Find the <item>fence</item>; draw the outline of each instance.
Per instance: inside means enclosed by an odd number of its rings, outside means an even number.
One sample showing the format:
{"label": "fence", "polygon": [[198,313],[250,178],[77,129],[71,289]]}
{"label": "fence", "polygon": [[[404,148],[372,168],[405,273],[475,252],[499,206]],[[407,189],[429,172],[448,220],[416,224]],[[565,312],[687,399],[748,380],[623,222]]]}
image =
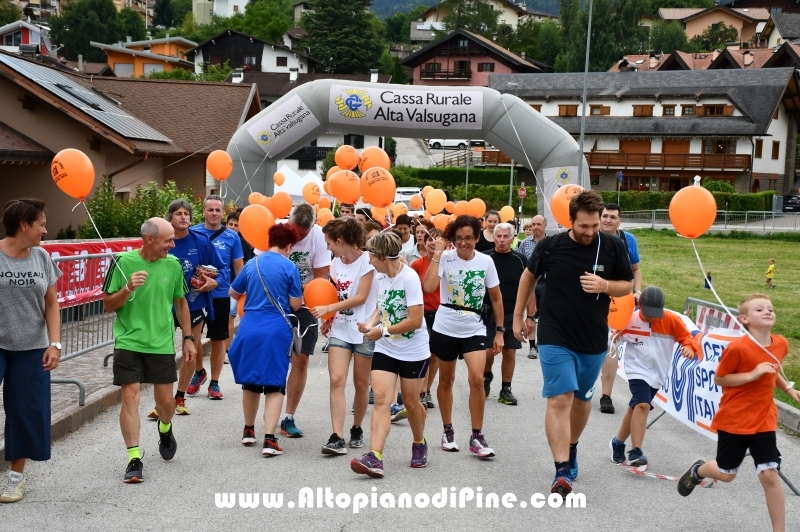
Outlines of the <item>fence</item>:
{"label": "fence", "polygon": [[[769,211],[717,211],[717,215],[710,231],[747,231],[760,233],[796,231],[800,230],[800,213],[785,213]],[[628,211],[621,213],[626,228],[632,229],[648,227],[654,229],[673,228],[669,218],[669,211],[665,209],[642,211]]]}

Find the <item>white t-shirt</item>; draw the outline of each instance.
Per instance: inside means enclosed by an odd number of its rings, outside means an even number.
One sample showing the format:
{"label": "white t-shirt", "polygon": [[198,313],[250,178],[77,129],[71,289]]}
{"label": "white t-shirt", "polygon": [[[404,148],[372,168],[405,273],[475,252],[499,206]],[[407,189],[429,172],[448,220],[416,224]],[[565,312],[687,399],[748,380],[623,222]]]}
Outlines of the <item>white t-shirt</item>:
{"label": "white t-shirt", "polygon": [[416,244],[413,237],[409,236],[409,240],[404,243],[402,243],[401,252],[402,253],[414,247]]}
{"label": "white t-shirt", "polygon": [[[458,257],[456,249],[442,252],[439,265],[440,287],[440,297],[442,305],[437,311],[434,323],[433,330],[451,337],[464,338],[486,335],[486,325],[481,321],[480,313],[487,289],[500,285],[494,261],[485,254],[475,251],[472,260],[466,261]],[[444,306],[445,303],[477,309],[477,313],[452,309]]]}
{"label": "white t-shirt", "polygon": [[[357,295],[363,276],[369,272],[374,271],[374,267],[370,264],[368,253],[362,252],[361,256],[351,264],[345,264],[338,257],[333,260],[331,268],[331,277],[335,284],[337,289],[339,301],[343,301]],[[364,335],[358,331],[357,322],[365,322],[375,309],[375,299],[369,296],[364,304],[348,309],[338,311],[334,316],[329,336],[354,344],[362,344]]]}
{"label": "white t-shirt", "polygon": [[315,224],[307,236],[302,240],[295,244],[288,258],[297,266],[300,277],[301,283],[303,287],[314,278],[312,269],[329,266],[331,263],[331,254],[327,247],[322,229]]}
{"label": "white t-shirt", "polygon": [[[395,277],[390,279],[386,274],[376,273],[372,291],[376,299],[380,314],[380,327],[386,327],[398,324],[409,316],[408,308],[416,305],[423,306],[423,292],[419,277],[412,268],[404,264]],[[418,329],[386,338],[382,337],[376,342],[375,351],[380,352],[401,361],[416,361],[428,359],[430,355],[429,340],[426,326],[423,319],[422,326]]]}

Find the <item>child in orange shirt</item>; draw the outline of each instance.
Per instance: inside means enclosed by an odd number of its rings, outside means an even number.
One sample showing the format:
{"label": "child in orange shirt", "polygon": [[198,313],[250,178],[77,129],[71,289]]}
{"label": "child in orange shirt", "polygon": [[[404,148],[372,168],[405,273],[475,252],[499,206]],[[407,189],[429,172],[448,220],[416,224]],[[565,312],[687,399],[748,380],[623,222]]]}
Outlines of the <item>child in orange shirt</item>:
{"label": "child in orange shirt", "polygon": [[717,461],[697,460],[678,481],[678,493],[686,497],[706,477],[727,482],[734,480],[749,448],[760,481],[765,491],[768,511],[774,531],[785,531],[785,504],[783,491],[777,471],[781,461],[776,442],[777,409],[773,401],[773,388],[777,386],[795,400],[800,402],[800,393],[778,374],[779,363],[788,353],[788,342],[783,336],[771,334],[776,318],[770,299],[766,295],[754,294],[744,299],[739,305],[739,320],[758,343],[745,336],[731,342],[723,352],[714,378],[715,384],[722,386],[722,400],[711,425],[718,433]]}

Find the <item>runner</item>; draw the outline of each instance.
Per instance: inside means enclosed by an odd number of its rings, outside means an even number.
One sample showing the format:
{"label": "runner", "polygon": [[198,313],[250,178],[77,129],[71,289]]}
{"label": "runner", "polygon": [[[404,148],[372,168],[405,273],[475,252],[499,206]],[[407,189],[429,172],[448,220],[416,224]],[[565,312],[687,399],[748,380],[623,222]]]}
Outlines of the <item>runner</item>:
{"label": "runner", "polygon": [[[399,377],[402,392],[407,397],[417,397],[422,389],[430,356],[427,333],[423,320],[423,294],[418,278],[411,269],[399,261],[401,243],[399,238],[389,233],[382,233],[368,241],[369,260],[377,272],[373,289],[373,296],[377,301],[377,311],[372,318],[358,324],[366,339],[377,341],[372,362],[371,378],[375,395],[375,404],[371,422],[370,451],[361,457],[351,460],[351,469],[355,472],[377,478],[384,477],[383,450],[390,428],[389,407],[395,393],[396,383]],[[406,406],[413,437],[411,467],[422,468],[427,466],[428,445],[424,437],[426,409],[421,402],[412,399]]]}
{"label": "runner", "polygon": [[[329,402],[333,432],[322,449],[323,454],[347,454],[347,448],[363,448],[363,432],[362,425],[369,399],[369,382],[375,341],[365,339],[363,333],[359,331],[358,322],[366,321],[375,305],[369,296],[375,268],[370,264],[369,254],[361,250],[364,243],[364,230],[354,217],[333,219],[322,229],[327,247],[334,256],[330,272],[338,293],[339,302],[333,304],[319,306],[309,309],[316,319],[333,312],[333,318],[324,322],[321,333],[330,335],[328,343],[328,366],[330,382]],[[349,440],[346,445],[343,434],[346,411],[345,389],[351,360],[353,361],[353,382],[355,390],[354,417]]]}
{"label": "runner", "polygon": [[570,201],[569,214],[573,227],[569,231],[546,238],[538,243],[520,282],[514,314],[514,335],[521,342],[528,334],[524,316],[525,307],[539,278],[546,274],[548,285],[541,302],[538,337],[539,353],[544,380],[543,395],[547,400],[545,428],[557,471],[550,491],[565,496],[572,491],[572,483],[578,476],[577,445],[590,413],[594,387],[606,354],[608,335],[607,318],[611,296],[619,297],[631,293],[633,275],[622,242],[600,231],[600,216],[605,204],[596,191],[584,191]]}
{"label": "runner", "polygon": [[494,249],[493,232],[496,224],[500,223],[500,217],[498,211],[494,210],[489,210],[484,214],[484,219],[486,227],[480,233],[479,241],[476,243],[475,248],[477,251],[482,252]]}
{"label": "runner", "polygon": [[[243,266],[243,252],[239,235],[226,227],[223,223],[223,200],[217,195],[208,195],[204,202],[204,223],[192,227],[205,234],[214,245],[225,267],[216,278],[218,285],[212,292],[212,310],[206,321],[206,334],[211,344],[210,368],[211,376],[207,391],[207,398],[220,401],[223,397],[218,381],[224,365],[226,341],[229,336],[229,322],[230,302],[229,291],[231,278],[240,272]],[[186,391],[190,395],[196,395],[202,386],[208,379],[208,375],[203,365],[203,357],[198,355],[195,365],[195,372]]]}
{"label": "runner", "polygon": [[393,228],[400,237],[402,245],[402,252],[404,252],[415,247],[415,243],[413,238],[411,238],[411,228],[412,224],[411,217],[406,214],[402,214],[396,217]]}
{"label": "runner", "polygon": [[[472,216],[462,215],[447,226],[444,239],[437,240],[430,266],[423,281],[424,292],[431,293],[440,287],[441,304],[436,313],[430,345],[431,350],[440,360],[440,373],[437,393],[444,429],[441,442],[443,450],[455,452],[459,450],[455,440],[452,419],[453,386],[457,359],[463,358],[467,365],[470,391],[469,406],[472,425],[472,431],[469,443],[470,451],[480,458],[489,458],[495,455],[482,432],[484,418],[485,396],[482,385],[487,349],[486,325],[482,320],[484,296],[489,293],[495,316],[504,316],[498,276],[493,260],[474,249],[482,229],[480,220]],[[495,354],[502,350],[504,327],[497,327],[492,346]],[[451,243],[455,245],[455,249],[444,251]]]}
{"label": "runner", "polygon": [[[494,263],[500,282],[499,288],[502,295],[502,302],[505,313],[502,326],[504,328],[501,371],[502,383],[500,392],[498,396],[498,402],[514,406],[519,402],[511,391],[511,383],[515,367],[515,360],[516,350],[522,347],[522,343],[513,336],[513,310],[516,299],[519,281],[526,268],[527,260],[523,255],[511,249],[510,244],[514,237],[514,227],[508,223],[498,223],[494,229],[494,236],[495,248],[484,253],[490,257]],[[485,396],[489,398],[491,383],[494,377],[492,370],[494,359],[497,353],[492,349],[487,349],[483,380]],[[496,320],[490,319],[486,325],[486,332],[487,338],[492,338],[496,331]],[[489,306],[491,302],[488,293],[484,300],[484,306]]]}
{"label": "runner", "polygon": [[340,203],[339,210],[339,217],[353,217],[355,212],[355,205],[350,203]]}
{"label": "runner", "polygon": [[413,247],[407,248],[401,253],[406,263],[410,265],[419,258],[426,255],[427,253],[425,242],[425,236],[434,226],[430,220],[423,218],[413,219],[414,227],[415,244]]}
{"label": "runner", "polygon": [[173,383],[177,381],[172,310],[173,303],[183,336],[182,348],[183,364],[192,365],[196,354],[188,305],[184,296],[188,291],[180,261],[167,253],[174,245],[174,231],[171,224],[162,218],[151,218],[141,226],[142,248],[119,254],[113,262],[104,282],[104,308],[106,312],[116,312],[114,327],[114,359],[113,364],[114,384],[122,388],[122,406],[120,412],[120,426],[127,449],[129,462],[123,480],[127,483],[138,483],[144,481],[142,456],[139,446],[140,430],[139,408],[141,383],[152,383],[158,416],[159,452],[164,461],[172,459],[177,451],[177,443],[173,433],[171,420],[175,412],[175,401],[173,397]]}

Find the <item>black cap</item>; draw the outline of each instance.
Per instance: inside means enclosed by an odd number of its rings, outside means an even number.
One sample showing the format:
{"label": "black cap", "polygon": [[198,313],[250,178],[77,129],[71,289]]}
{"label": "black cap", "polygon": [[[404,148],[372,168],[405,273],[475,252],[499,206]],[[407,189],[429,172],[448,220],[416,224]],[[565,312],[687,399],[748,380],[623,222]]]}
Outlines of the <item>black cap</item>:
{"label": "black cap", "polygon": [[644,315],[649,318],[659,318],[663,317],[665,298],[663,291],[659,288],[651,285],[643,290],[639,298],[639,305]]}

